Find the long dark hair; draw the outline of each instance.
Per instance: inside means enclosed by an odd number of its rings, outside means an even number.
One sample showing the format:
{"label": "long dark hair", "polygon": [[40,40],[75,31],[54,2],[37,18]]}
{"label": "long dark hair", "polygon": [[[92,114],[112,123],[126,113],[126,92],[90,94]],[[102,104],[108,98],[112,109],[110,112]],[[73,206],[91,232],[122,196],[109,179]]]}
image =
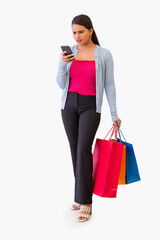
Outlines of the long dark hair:
{"label": "long dark hair", "polygon": [[93,25],[91,19],[90,20],[89,16],[82,14],[80,15],[78,15],[73,18],[71,25],[72,27],[72,24],[76,24],[81,25],[85,27],[90,30],[92,27],[93,29],[93,31],[92,38],[91,38],[93,42],[94,43],[100,46],[97,36],[93,27]]}

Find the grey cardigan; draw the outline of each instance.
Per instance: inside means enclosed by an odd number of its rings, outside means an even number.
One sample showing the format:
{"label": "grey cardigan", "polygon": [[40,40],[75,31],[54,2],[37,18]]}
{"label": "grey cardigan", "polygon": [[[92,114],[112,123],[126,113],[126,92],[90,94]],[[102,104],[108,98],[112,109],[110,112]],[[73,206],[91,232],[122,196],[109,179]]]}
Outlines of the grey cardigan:
{"label": "grey cardigan", "polygon": [[[116,92],[114,78],[114,65],[112,56],[110,50],[109,50],[98,45],[96,45],[94,52],[96,68],[96,112],[97,112],[101,113],[101,109],[103,100],[103,96],[104,90],[109,104],[112,121],[115,121],[119,119],[116,108]],[[62,90],[61,103],[61,109],[64,109],[65,104],[69,85],[69,77],[70,77],[69,73],[72,62],[68,63],[62,60],[62,50],[60,50],[60,52],[58,64],[58,68],[56,77],[56,81],[59,86]],[[72,45],[71,48],[74,55],[75,56],[76,56],[78,52],[77,45]]]}

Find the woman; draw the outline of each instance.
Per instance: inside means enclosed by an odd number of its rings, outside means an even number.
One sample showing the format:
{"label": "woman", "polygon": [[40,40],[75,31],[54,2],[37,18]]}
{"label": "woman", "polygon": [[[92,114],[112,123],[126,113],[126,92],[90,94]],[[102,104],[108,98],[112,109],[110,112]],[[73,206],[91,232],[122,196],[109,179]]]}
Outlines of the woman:
{"label": "woman", "polygon": [[70,147],[72,159],[75,182],[75,188],[74,203],[71,209],[75,210],[79,210],[77,221],[87,221],[92,213],[92,172],[93,168],[92,155],[92,146],[94,138],[100,122],[103,96],[103,91],[105,91],[110,108],[111,116],[117,133],[118,125],[120,128],[121,122],[117,114],[116,105],[116,95],[113,70],[113,59],[111,53],[108,49],[102,48],[99,43],[90,18],[86,15],[81,14],[73,18],[71,26],[72,26],[73,36],[77,44],[71,47],[73,54],[65,56],[65,51],[60,53],[58,65],[58,69],[56,79],[59,87],[63,89],[61,101],[61,113],[64,126],[68,139]]}

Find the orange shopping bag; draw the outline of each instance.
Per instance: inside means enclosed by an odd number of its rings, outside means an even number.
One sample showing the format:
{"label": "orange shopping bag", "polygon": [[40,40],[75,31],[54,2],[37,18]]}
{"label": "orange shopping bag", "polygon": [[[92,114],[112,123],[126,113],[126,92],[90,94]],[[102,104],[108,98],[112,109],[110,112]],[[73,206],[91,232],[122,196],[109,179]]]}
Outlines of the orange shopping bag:
{"label": "orange shopping bag", "polygon": [[126,184],[126,146],[124,145],[123,153],[121,163],[120,171],[118,185],[125,184]]}

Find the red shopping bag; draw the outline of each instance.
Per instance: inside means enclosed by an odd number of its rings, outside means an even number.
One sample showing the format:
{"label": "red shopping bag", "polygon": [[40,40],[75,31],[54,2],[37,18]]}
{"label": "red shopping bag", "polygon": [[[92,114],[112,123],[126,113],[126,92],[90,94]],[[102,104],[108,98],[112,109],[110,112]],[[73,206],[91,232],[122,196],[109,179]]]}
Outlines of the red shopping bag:
{"label": "red shopping bag", "polygon": [[118,185],[120,170],[122,157],[124,149],[124,144],[120,142],[116,142],[117,138],[117,134],[115,133],[116,138],[115,141],[111,139],[112,136],[115,131],[114,125],[107,134],[113,129],[111,136],[109,140],[102,139],[97,138],[96,141],[93,153],[93,175],[92,173],[93,181],[93,194],[103,197],[116,198]]}

